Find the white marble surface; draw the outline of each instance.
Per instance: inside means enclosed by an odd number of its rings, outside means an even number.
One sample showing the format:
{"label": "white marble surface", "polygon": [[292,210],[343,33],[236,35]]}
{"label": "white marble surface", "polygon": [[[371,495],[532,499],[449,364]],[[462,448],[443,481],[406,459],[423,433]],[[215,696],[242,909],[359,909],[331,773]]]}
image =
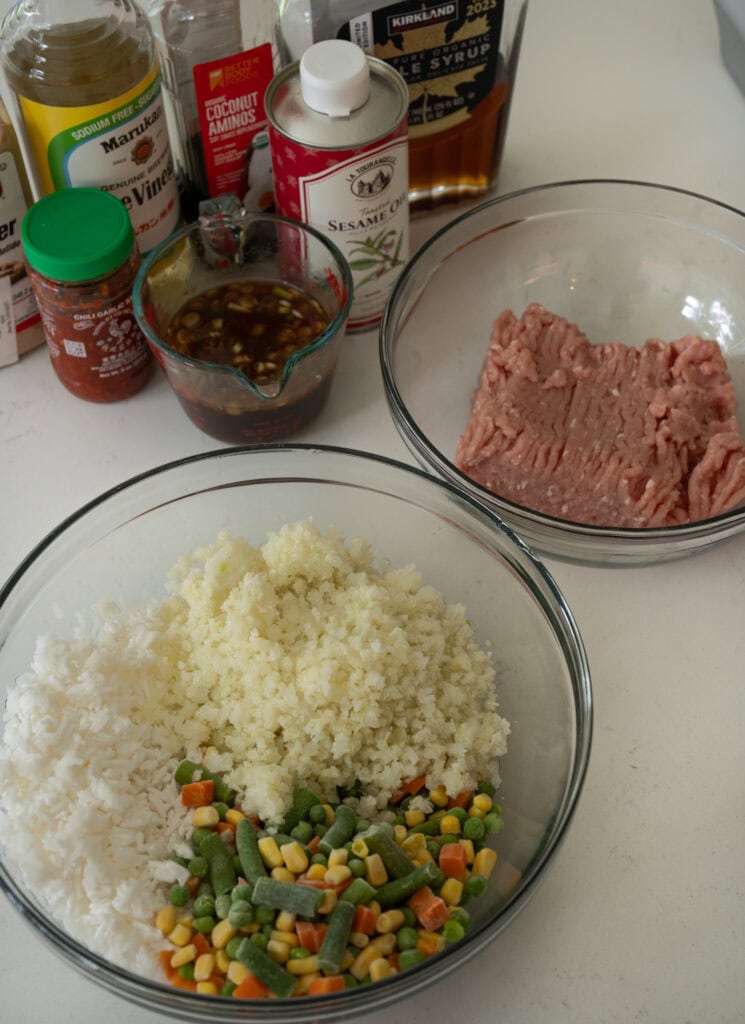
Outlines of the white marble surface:
{"label": "white marble surface", "polygon": [[[745,1019],[745,791],[742,750],[745,727],[745,542],[745,536],[693,559],[658,568],[610,571],[548,563],[579,621],[593,672],[596,709],[594,750],[580,807],[552,872],[529,906],[501,937],[461,972],[415,999],[364,1019],[371,1024],[444,1024],[456,1018],[480,1024],[630,1024],[730,1024]],[[611,177],[642,179],[693,189],[745,209],[745,101],[721,64],[714,6],[706,0],[532,0],[499,191],[568,178]],[[67,394],[54,377],[43,349],[0,372],[0,577],[5,578],[43,534],[87,500],[136,473],[183,455],[217,447],[187,421],[164,381],[157,378],[135,399],[111,407],[88,405]],[[0,1020],[9,1024],[154,1024],[163,1018],[128,1005],[72,972],[35,937],[5,900],[0,900]],[[329,406],[297,440],[347,444],[407,459],[384,404],[373,334],[348,340]],[[415,221],[415,242],[452,215],[453,211]]]}

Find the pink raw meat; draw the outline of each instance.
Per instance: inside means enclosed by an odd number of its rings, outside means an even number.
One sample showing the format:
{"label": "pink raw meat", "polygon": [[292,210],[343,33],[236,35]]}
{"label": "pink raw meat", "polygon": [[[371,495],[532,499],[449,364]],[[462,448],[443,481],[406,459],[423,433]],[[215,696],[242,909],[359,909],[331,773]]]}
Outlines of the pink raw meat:
{"label": "pink raw meat", "polygon": [[580,523],[622,527],[659,527],[699,520],[720,514],[745,500],[745,445],[735,419],[736,401],[732,382],[718,343],[690,335],[669,343],[654,338],[637,348],[616,343],[592,345],[576,326],[533,303],[519,320],[507,310],[494,323],[488,352],[473,399],[471,417],[457,448],[456,463],[467,475],[499,496],[541,512]]}

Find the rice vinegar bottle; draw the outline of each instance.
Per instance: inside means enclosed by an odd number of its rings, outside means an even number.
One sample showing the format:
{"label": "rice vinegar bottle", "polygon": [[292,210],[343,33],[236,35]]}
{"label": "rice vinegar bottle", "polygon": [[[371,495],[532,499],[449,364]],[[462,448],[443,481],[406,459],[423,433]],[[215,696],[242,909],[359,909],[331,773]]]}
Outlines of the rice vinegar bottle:
{"label": "rice vinegar bottle", "polygon": [[167,237],[177,225],[180,216],[177,186],[161,92],[159,69],[152,32],[144,12],[131,0],[19,0],[4,18],[0,30],[0,63],[16,105],[15,119],[24,137],[35,194],[39,195],[74,186],[96,187],[116,195],[128,209],[140,251],[147,252]]}

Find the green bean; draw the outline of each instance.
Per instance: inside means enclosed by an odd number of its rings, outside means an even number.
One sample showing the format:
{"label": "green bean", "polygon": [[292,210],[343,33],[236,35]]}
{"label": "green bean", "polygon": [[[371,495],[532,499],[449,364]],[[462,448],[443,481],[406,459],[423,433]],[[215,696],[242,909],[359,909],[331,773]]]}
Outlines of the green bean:
{"label": "green bean", "polygon": [[249,883],[254,883],[260,878],[266,876],[267,872],[258,847],[258,837],[254,827],[249,819],[243,818],[238,823],[236,830],[236,850],[240,861],[242,873]]}
{"label": "green bean", "polygon": [[320,798],[312,790],[305,788],[301,788],[295,791],[292,804],[287,813],[282,824],[282,831],[288,833],[303,819],[307,818],[312,807],[321,803]]}
{"label": "green bean", "polygon": [[318,846],[321,851],[328,854],[334,849],[343,847],[355,834],[357,818],[354,811],[348,805],[340,804],[336,809],[333,822],[325,833],[320,839]]}
{"label": "green bean", "polygon": [[228,850],[219,833],[213,832],[202,840],[200,847],[200,853],[208,860],[210,871],[210,880],[216,897],[230,892],[237,882],[231,854]]}
{"label": "green bean", "polygon": [[232,897],[229,892],[225,892],[216,897],[215,902],[215,914],[218,919],[223,920],[228,916],[232,905]]}
{"label": "green bean", "polygon": [[410,874],[393,880],[378,888],[375,898],[382,907],[390,907],[406,900],[419,889],[432,883],[437,876],[439,870],[436,864],[428,861],[413,870]]}
{"label": "green bean", "polygon": [[184,760],[178,766],[175,771],[174,776],[175,782],[181,786],[192,783],[195,772],[201,771],[201,767],[197,764],[188,760]]}
{"label": "green bean", "polygon": [[356,910],[354,904],[344,901],[339,901],[328,919],[328,926],[318,954],[318,962],[321,970],[334,974],[339,973]]}
{"label": "green bean", "polygon": [[199,878],[203,878],[207,876],[209,872],[209,866],[205,858],[201,856],[196,856],[188,862],[188,868],[191,875]]}
{"label": "green bean", "polygon": [[252,897],[253,904],[258,907],[263,906],[298,914],[304,917],[312,918],[316,916],[319,907],[325,898],[325,894],[323,890],[297,883],[280,881],[265,877],[257,880],[254,886]]}
{"label": "green bean", "polygon": [[238,950],[238,960],[277,996],[281,998],[290,998],[298,979],[291,975],[255,943],[246,937],[242,942]]}
{"label": "green bean", "polygon": [[401,878],[411,873],[414,869],[415,865],[387,831],[373,824],[361,837],[370,851],[379,854],[389,876],[395,878]]}
{"label": "green bean", "polygon": [[409,833],[420,833],[426,836],[434,836],[439,835],[440,829],[440,824],[441,818],[445,815],[442,813],[438,813],[428,818],[423,822],[409,828]]}
{"label": "green bean", "polygon": [[339,900],[353,904],[355,907],[368,902],[376,897],[376,889],[362,877],[356,877],[350,884],[339,896]]}

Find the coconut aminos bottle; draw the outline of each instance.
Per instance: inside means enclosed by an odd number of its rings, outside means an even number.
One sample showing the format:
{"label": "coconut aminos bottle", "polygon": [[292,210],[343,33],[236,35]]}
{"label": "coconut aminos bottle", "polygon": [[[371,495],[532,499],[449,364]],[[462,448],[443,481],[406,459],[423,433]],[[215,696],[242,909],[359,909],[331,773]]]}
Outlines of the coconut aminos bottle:
{"label": "coconut aminos bottle", "polygon": [[0,64],[15,102],[14,118],[25,142],[34,192],[39,195],[74,186],[98,187],[117,196],[128,209],[140,252],[147,252],[167,237],[176,226],[180,217],[177,187],[152,33],[145,14],[130,0],[19,0],[4,18],[0,30]]}

